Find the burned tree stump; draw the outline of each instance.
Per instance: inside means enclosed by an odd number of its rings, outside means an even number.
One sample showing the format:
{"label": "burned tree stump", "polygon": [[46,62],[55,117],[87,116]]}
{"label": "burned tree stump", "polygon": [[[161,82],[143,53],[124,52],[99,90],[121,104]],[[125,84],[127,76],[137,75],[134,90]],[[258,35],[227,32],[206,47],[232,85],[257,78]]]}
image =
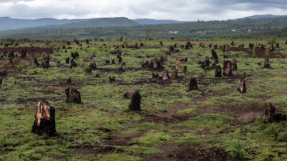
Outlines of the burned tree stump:
{"label": "burned tree stump", "polygon": [[225,61],[224,59],[223,68],[223,75],[226,76],[232,76],[232,63],[229,61]]}
{"label": "burned tree stump", "polygon": [[44,69],[48,69],[49,67],[49,60],[47,58],[43,63],[42,61],[42,66]]}
{"label": "burned tree stump", "polygon": [[33,124],[31,132],[36,134],[41,135],[44,133],[46,133],[49,137],[59,135],[56,133],[55,124],[55,108],[45,101],[40,101],[39,100],[37,109],[36,111],[34,124]]}
{"label": "burned tree stump", "polygon": [[184,66],[182,73],[186,74],[185,75],[186,77],[187,71],[187,66]]}
{"label": "burned tree stump", "polygon": [[27,56],[27,49],[23,49],[21,50],[21,54],[20,58],[23,58]]}
{"label": "burned tree stump", "polygon": [[8,56],[9,57],[9,61],[12,65],[13,61],[13,60],[15,56],[14,55],[14,51],[11,51]]}
{"label": "burned tree stump", "polygon": [[235,59],[233,59],[232,64],[232,70],[235,71],[237,70],[237,60]]}
{"label": "burned tree stump", "polygon": [[3,83],[2,77],[0,77],[0,88],[2,85],[2,81]]}
{"label": "burned tree stump", "polygon": [[96,70],[97,68],[95,61],[94,61],[92,62],[91,62],[89,66],[92,70]]}
{"label": "burned tree stump", "polygon": [[167,57],[167,53],[166,52],[164,53],[163,54],[161,58],[162,61],[168,61]]}
{"label": "burned tree stump", "polygon": [[66,84],[72,84],[72,82],[70,81],[72,81],[70,76],[67,80]]}
{"label": "burned tree stump", "polygon": [[112,64],[115,64],[114,58],[112,61]]}
{"label": "burned tree stump", "polygon": [[6,69],[2,69],[1,71],[0,69],[0,76],[6,76],[7,74],[5,70]]}
{"label": "burned tree stump", "polygon": [[110,77],[109,75],[109,78],[110,82],[114,82],[115,81],[115,77]]}
{"label": "burned tree stump", "polygon": [[163,70],[163,74],[161,78],[163,81],[164,79],[164,81],[169,79],[169,75],[167,71],[165,70]]}
{"label": "burned tree stump", "polygon": [[72,84],[68,84],[70,85],[65,89],[65,91],[67,98],[66,103],[81,103],[81,99],[80,92],[76,90],[78,89],[76,89],[72,88]]}
{"label": "burned tree stump", "polygon": [[125,94],[124,95],[125,98],[130,98],[131,100],[133,93],[131,91],[131,87],[129,86],[127,86],[127,90]]}
{"label": "burned tree stump", "polygon": [[240,79],[238,83],[238,89],[237,90],[241,93],[245,93],[246,91],[246,85],[244,80],[242,79]]}
{"label": "burned tree stump", "polygon": [[124,72],[125,72],[124,67],[123,69],[123,64],[121,64],[120,68],[119,66],[119,71]]}
{"label": "burned tree stump", "polygon": [[177,58],[176,63],[176,70],[179,70],[180,68],[180,62]]}
{"label": "burned tree stump", "polygon": [[38,62],[37,58],[34,58],[34,63],[36,66],[40,66],[39,62]]}
{"label": "burned tree stump", "polygon": [[139,89],[138,89],[133,93],[129,107],[130,110],[135,111],[142,111],[141,108],[140,103],[141,105],[141,96],[139,92]]}
{"label": "burned tree stump", "polygon": [[266,58],[264,64],[264,68],[271,68],[270,63],[269,65],[269,60],[270,59]]}
{"label": "burned tree stump", "polygon": [[221,77],[221,66],[219,64],[216,68],[215,73],[215,77]]}
{"label": "burned tree stump", "polygon": [[188,91],[193,90],[197,90],[198,88],[197,84],[197,80],[195,78],[192,78],[191,77],[190,82],[189,86]]}
{"label": "burned tree stump", "polygon": [[178,78],[178,71],[177,73],[178,70],[174,68],[173,71],[171,78],[173,79]]}
{"label": "burned tree stump", "polygon": [[159,78],[159,75],[157,71],[153,71],[152,74],[152,78]]}
{"label": "burned tree stump", "polygon": [[216,61],[216,65],[218,62],[218,56],[216,52],[215,52],[213,48],[211,55],[212,53],[212,58],[210,59],[215,59]]}
{"label": "burned tree stump", "polygon": [[273,117],[275,116],[276,110],[274,106],[270,103],[267,105],[266,106],[264,110],[264,113],[262,117],[262,121],[265,123],[268,123],[273,121]]}

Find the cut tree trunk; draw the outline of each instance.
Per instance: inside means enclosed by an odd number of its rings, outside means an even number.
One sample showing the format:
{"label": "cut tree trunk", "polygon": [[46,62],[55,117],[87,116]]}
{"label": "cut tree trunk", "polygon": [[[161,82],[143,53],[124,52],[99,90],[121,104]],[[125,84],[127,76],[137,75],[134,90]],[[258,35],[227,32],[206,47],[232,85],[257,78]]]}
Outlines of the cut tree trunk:
{"label": "cut tree trunk", "polygon": [[133,93],[131,101],[129,106],[130,110],[135,111],[142,111],[141,108],[140,103],[141,105],[141,96],[139,92],[139,89],[138,89]]}
{"label": "cut tree trunk", "polygon": [[131,87],[129,86],[127,86],[127,90],[125,94],[124,95],[125,98],[130,98],[131,100],[133,93],[131,91]]}
{"label": "cut tree trunk", "polygon": [[239,79],[238,85],[238,89],[237,90],[241,93],[245,93],[246,91],[246,85],[244,80],[242,78],[240,81]]}
{"label": "cut tree trunk", "polygon": [[190,80],[189,89],[188,87],[189,92],[191,90],[197,90],[198,88],[197,84],[197,80],[195,78],[191,78]]}
{"label": "cut tree trunk", "polygon": [[215,77],[221,77],[222,76],[221,73],[221,66],[219,64],[216,68],[215,73]]}
{"label": "cut tree trunk", "polygon": [[81,99],[80,92],[75,89],[73,89],[71,84],[69,84],[69,85],[65,90],[65,91],[67,98],[66,102],[69,103],[81,103]]}
{"label": "cut tree trunk", "polygon": [[46,133],[49,137],[53,136],[57,136],[56,130],[55,127],[55,111],[54,107],[49,104],[48,102],[44,101],[39,101],[35,116],[35,120],[31,132],[36,134],[41,135],[44,133]]}

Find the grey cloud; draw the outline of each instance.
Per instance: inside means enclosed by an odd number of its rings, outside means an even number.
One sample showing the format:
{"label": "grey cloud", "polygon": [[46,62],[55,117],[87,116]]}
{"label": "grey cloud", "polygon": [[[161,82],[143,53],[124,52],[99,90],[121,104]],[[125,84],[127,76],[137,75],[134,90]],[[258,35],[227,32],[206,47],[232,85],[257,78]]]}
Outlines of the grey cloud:
{"label": "grey cloud", "polygon": [[[4,8],[4,11],[0,12],[0,17],[6,16],[15,18],[41,18],[45,17],[54,18],[58,18],[63,15],[67,15],[82,18],[97,18],[95,17],[86,17],[93,15],[98,15],[101,17],[118,17],[139,18],[170,19],[190,21],[199,19],[201,20],[234,19],[240,17],[231,17],[234,16],[242,16],[236,13],[241,13],[245,16],[252,16],[250,14],[258,13],[267,14],[273,14],[270,10],[270,8],[280,9],[284,11],[287,6],[286,0],[192,0],[159,0],[155,1],[151,0],[123,1],[115,1],[111,0],[104,5],[98,6],[89,5],[88,0],[82,3],[78,2],[73,2],[65,0],[60,0],[61,2],[67,3],[67,7],[58,8],[53,0],[49,6],[31,7],[23,4],[13,3],[13,6]],[[19,2],[16,0],[1,0],[1,2]],[[31,0],[20,0],[23,1],[33,1]],[[83,4],[87,5],[84,8],[82,5]],[[74,8],[70,8],[70,6],[75,6]],[[81,8],[77,4],[81,4]]]}

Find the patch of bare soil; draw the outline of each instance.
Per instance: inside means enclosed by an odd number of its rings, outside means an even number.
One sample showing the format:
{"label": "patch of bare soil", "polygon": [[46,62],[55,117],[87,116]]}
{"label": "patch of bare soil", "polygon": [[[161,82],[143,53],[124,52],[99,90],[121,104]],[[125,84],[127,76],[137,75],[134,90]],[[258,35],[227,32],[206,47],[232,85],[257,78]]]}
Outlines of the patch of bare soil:
{"label": "patch of bare soil", "polygon": [[33,61],[35,57],[36,58],[41,57],[43,53],[52,54],[53,52],[53,48],[48,48],[30,47],[16,47],[12,48],[0,48],[0,53],[4,52],[5,51],[9,52],[11,51],[18,52],[18,55],[19,57],[22,49],[26,49],[28,55],[23,58],[17,57],[19,58],[15,58],[15,59],[11,65],[8,61],[8,57],[2,59],[7,59],[7,62],[9,63],[4,64],[3,70],[4,69],[9,73],[16,73],[18,71],[18,67],[17,67],[21,62],[22,61],[31,61],[30,59],[31,57]]}
{"label": "patch of bare soil", "polygon": [[168,161],[226,161],[231,160],[231,156],[223,149],[215,148],[216,147],[207,150],[199,147],[189,147],[185,146],[175,147],[170,144],[164,144],[157,148],[163,151],[163,153],[156,153],[147,155],[145,154],[141,154],[135,155],[149,161],[157,161],[161,160]]}
{"label": "patch of bare soil", "polygon": [[133,139],[136,138],[140,137],[145,133],[137,133],[129,135],[117,134],[119,133],[113,133],[115,134],[110,134],[106,137],[104,138],[100,138],[103,140],[102,143],[102,144],[112,146],[130,146],[135,144],[137,144],[133,142]]}

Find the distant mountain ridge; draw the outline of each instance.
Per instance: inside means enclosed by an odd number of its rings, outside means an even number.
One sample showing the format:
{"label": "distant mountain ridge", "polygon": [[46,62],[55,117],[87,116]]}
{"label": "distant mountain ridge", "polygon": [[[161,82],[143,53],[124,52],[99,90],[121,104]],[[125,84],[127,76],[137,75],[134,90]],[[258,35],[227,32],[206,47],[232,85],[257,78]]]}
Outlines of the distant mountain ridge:
{"label": "distant mountain ridge", "polygon": [[73,22],[75,23],[87,21],[92,20],[99,19],[101,18],[85,19],[70,19],[72,20],[67,19],[63,19],[57,20],[59,19],[50,18],[32,19],[15,19],[8,17],[0,17],[0,30],[11,30],[23,28],[34,27],[52,25],[59,25]]}
{"label": "distant mountain ridge", "polygon": [[185,21],[169,20],[159,20],[151,19],[145,18],[147,19],[134,19],[132,20],[142,25],[149,24],[165,24],[178,23],[191,22],[193,21]]}
{"label": "distant mountain ridge", "polygon": [[240,19],[252,19],[267,18],[273,18],[282,17],[286,17],[287,15],[274,15],[269,14],[265,15],[255,15],[242,18],[237,18]]}
{"label": "distant mountain ridge", "polygon": [[[113,23],[112,18],[102,18],[80,19],[57,19],[51,18],[29,19],[16,19],[8,17],[0,17],[0,31],[9,30],[21,29],[26,28],[36,27],[45,28],[45,26],[49,26],[48,28],[59,28],[63,27],[66,28],[77,27],[75,28],[84,27],[96,27],[117,26],[115,25],[123,26],[144,25],[166,24],[179,23],[192,22],[196,22],[194,21],[188,21],[166,20],[160,20],[144,18],[145,19],[135,19],[131,20],[127,18],[125,18],[125,22],[123,21],[122,20],[119,24],[114,21]],[[272,15],[268,14],[270,15],[255,15],[242,18],[238,18],[237,20],[244,19],[249,19],[270,18],[283,17],[287,16],[287,15]],[[64,25],[62,26],[58,26],[56,27],[56,25]],[[97,20],[101,20],[102,21],[97,21]]]}

